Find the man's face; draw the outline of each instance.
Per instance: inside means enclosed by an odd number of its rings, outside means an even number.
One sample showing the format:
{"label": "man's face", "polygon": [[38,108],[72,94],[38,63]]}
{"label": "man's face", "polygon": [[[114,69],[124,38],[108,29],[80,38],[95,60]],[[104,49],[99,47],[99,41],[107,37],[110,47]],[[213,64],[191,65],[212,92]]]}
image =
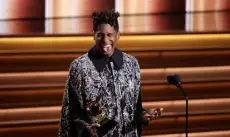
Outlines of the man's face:
{"label": "man's face", "polygon": [[100,25],[99,25],[97,30],[98,31],[94,32],[94,39],[96,43],[96,47],[98,51],[99,50],[103,55],[112,56],[117,43],[117,41],[119,38],[119,33],[109,24],[102,24]]}

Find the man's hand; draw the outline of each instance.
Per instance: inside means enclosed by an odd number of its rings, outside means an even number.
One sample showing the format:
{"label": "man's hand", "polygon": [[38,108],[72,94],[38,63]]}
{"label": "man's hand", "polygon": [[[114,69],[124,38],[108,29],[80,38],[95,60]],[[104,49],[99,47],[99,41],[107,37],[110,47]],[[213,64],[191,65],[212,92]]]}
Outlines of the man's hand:
{"label": "man's hand", "polygon": [[150,109],[144,112],[143,115],[143,119],[146,121],[151,122],[149,121],[155,120],[159,118],[163,110],[163,108],[152,108],[154,109]]}
{"label": "man's hand", "polygon": [[96,127],[100,127],[100,125],[99,124],[91,124],[87,126],[87,128],[89,132],[92,137],[98,137],[96,131],[95,133],[95,129]]}

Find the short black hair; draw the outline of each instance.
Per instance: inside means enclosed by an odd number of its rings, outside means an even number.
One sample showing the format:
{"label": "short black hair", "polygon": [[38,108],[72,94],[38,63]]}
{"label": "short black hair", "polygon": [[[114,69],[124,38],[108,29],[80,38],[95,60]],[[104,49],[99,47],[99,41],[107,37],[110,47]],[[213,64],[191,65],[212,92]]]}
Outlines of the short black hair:
{"label": "short black hair", "polygon": [[98,28],[99,25],[102,24],[109,24],[114,27],[115,30],[118,31],[119,31],[118,17],[120,16],[119,12],[115,12],[115,10],[111,9],[113,10],[106,10],[100,11],[96,11],[92,13],[93,23],[93,28],[94,32],[96,32]]}

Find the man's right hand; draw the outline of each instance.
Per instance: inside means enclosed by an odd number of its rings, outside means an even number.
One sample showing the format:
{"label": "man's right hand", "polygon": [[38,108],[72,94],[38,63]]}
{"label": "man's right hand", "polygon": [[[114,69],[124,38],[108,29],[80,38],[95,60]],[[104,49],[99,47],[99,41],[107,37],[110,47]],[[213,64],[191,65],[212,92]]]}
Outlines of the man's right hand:
{"label": "man's right hand", "polygon": [[96,134],[95,129],[96,127],[100,127],[100,125],[99,124],[91,124],[87,126],[87,128],[89,132],[92,137],[98,137],[97,132]]}

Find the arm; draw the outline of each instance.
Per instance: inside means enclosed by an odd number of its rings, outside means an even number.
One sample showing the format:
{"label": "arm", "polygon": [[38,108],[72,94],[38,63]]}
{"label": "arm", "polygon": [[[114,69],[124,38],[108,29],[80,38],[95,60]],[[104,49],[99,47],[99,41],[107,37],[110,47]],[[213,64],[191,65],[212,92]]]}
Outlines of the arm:
{"label": "arm", "polygon": [[77,70],[77,65],[73,63],[70,68],[69,75],[66,84],[66,86],[63,97],[63,102],[61,112],[61,117],[59,133],[59,137],[76,137],[74,136],[81,137],[85,137],[89,136],[88,132],[86,128],[87,127],[87,123],[90,123],[90,119],[86,113],[84,106],[84,97],[80,94],[82,89],[82,83],[81,76],[79,72],[79,70]]}
{"label": "arm", "polygon": [[137,89],[139,94],[136,106],[136,113],[135,111],[136,121],[137,125],[138,135],[141,136],[142,130],[143,125],[148,125],[151,120],[155,120],[156,119],[160,116],[163,109],[164,108],[155,108],[147,110],[145,110],[142,106],[142,97],[140,81],[141,81],[140,76],[140,69],[138,61],[136,59],[135,63],[136,71],[136,78],[137,82],[136,84],[137,86],[136,91]]}
{"label": "arm", "polygon": [[135,117],[137,126],[138,134],[140,136],[141,136],[142,130],[142,126],[143,122],[142,115],[143,111],[144,111],[142,107],[141,95],[141,91],[139,94],[139,95],[136,107],[136,112],[135,113],[136,119]]}
{"label": "arm", "polygon": [[140,73],[140,67],[138,62],[135,58],[134,67],[135,69],[136,67],[135,71],[135,75],[136,83],[135,82],[137,93],[138,93],[138,97],[136,107],[135,116],[136,122],[135,122],[137,126],[138,134],[140,137],[142,132],[142,127],[144,123],[143,122],[142,115],[145,110],[143,109],[142,104],[141,88],[140,81],[141,81],[140,78],[141,80],[140,76],[141,78]]}

